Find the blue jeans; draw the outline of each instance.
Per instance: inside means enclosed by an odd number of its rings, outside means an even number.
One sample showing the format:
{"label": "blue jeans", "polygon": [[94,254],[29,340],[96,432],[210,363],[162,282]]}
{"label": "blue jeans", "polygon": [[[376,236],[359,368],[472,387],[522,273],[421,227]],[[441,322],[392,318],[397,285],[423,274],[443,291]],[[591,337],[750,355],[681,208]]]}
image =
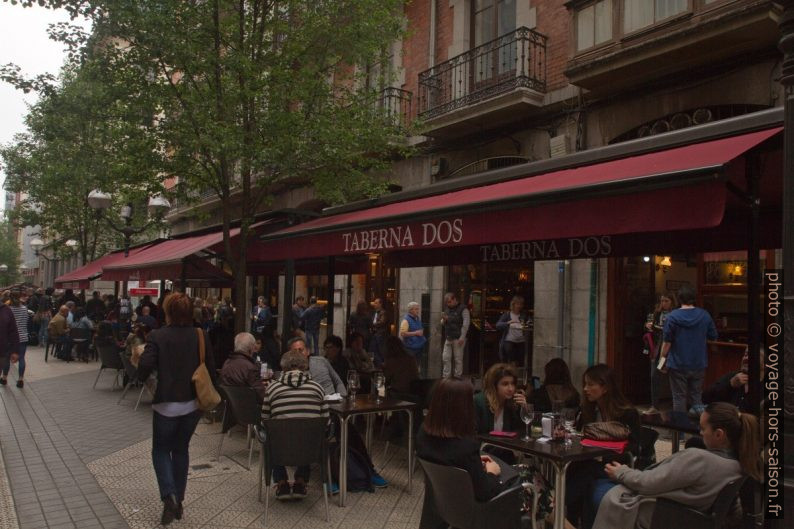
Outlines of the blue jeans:
{"label": "blue jeans", "polygon": [[161,499],[165,499],[169,495],[173,494],[179,502],[184,500],[189,464],[189,446],[190,440],[202,415],[200,410],[186,415],[177,417],[167,417],[153,411],[153,426],[152,459],[160,493]]}
{"label": "blue jeans", "polygon": [[[25,360],[25,355],[28,342],[20,342],[17,350],[18,354],[18,361],[19,379],[23,379],[26,365]],[[2,368],[2,376],[5,378],[8,374],[10,370],[11,362],[10,353],[6,358],[5,364]]]}
{"label": "blue jeans", "polygon": [[656,368],[659,358],[653,359],[651,359],[649,355],[650,371],[650,389],[651,407],[658,407],[659,399],[659,385],[661,374],[657,368]]}
{"label": "blue jeans", "polygon": [[319,329],[313,330],[305,329],[306,341],[306,345],[310,352],[313,350],[312,355],[317,356],[319,355]]}
{"label": "blue jeans", "polygon": [[591,529],[594,523],[600,503],[607,492],[618,484],[609,479],[601,477],[602,478],[595,478],[592,485],[590,501],[586,502],[583,507],[582,518],[582,529]]}
{"label": "blue jeans", "polygon": [[[287,474],[285,466],[275,466],[275,464],[272,468],[272,477],[275,482],[287,481]],[[310,466],[301,466],[296,468],[294,475],[294,479],[302,479],[306,483],[308,482],[310,475]]]}
{"label": "blue jeans", "polygon": [[705,370],[681,370],[670,368],[668,373],[670,382],[673,404],[673,411],[684,412],[688,412],[687,400],[691,402],[690,406],[698,405],[702,405],[702,388]]}
{"label": "blue jeans", "polygon": [[46,347],[48,340],[48,326],[50,321],[50,317],[42,316],[40,321],[39,334],[38,333],[39,339],[39,346]]}

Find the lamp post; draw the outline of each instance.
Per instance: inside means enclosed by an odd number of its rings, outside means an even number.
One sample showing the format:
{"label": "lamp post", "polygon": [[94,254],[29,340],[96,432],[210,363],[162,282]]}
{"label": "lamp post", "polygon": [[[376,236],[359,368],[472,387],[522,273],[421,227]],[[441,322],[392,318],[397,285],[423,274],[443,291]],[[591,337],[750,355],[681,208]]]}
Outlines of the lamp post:
{"label": "lamp post", "polygon": [[9,281],[8,280],[7,271],[8,273],[9,267],[5,264],[0,264],[0,275],[2,275],[2,282],[3,286],[8,286]]}
{"label": "lamp post", "polygon": [[97,212],[97,215],[103,217],[110,227],[115,231],[123,235],[124,239],[124,254],[126,258],[129,254],[129,249],[132,236],[136,235],[143,232],[147,229],[155,222],[161,219],[171,208],[170,202],[166,198],[159,194],[149,198],[148,203],[148,214],[154,218],[142,226],[138,227],[132,226],[132,223],[134,211],[132,203],[128,203],[121,208],[120,217],[123,222],[121,226],[116,225],[105,213],[112,205],[112,199],[111,195],[98,189],[89,192],[87,199],[89,206]]}
{"label": "lamp post", "polygon": [[[49,257],[40,251],[44,246],[44,241],[39,237],[32,239],[29,244],[36,257],[43,259],[49,263],[55,262],[56,264],[60,259],[57,257]],[[67,239],[64,244],[71,252],[79,244],[75,239]],[[52,271],[53,273],[53,278],[57,276],[57,263]],[[47,271],[43,272],[40,272],[40,278],[43,282]]]}

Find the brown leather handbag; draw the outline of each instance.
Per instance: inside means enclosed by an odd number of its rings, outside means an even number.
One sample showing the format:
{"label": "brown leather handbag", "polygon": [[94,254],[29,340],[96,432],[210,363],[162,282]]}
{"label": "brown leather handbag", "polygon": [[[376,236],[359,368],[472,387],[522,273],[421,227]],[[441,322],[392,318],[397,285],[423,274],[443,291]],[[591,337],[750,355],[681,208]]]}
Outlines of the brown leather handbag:
{"label": "brown leather handbag", "polygon": [[208,411],[214,409],[221,401],[221,397],[215,389],[205,363],[205,349],[204,334],[202,329],[196,328],[199,347],[200,363],[192,375],[192,381],[196,391],[198,406],[201,411]]}
{"label": "brown leather handbag", "polygon": [[616,421],[603,421],[601,422],[593,422],[584,426],[583,431],[583,438],[600,441],[623,441],[628,440],[630,433],[630,429],[623,423]]}

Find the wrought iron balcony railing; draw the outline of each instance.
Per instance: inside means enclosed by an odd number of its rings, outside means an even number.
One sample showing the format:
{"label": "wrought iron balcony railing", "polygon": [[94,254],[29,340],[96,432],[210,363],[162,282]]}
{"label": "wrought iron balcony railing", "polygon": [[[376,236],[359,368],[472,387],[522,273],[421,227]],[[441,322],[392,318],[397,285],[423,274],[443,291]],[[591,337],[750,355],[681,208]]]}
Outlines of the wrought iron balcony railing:
{"label": "wrought iron balcony railing", "polygon": [[380,96],[379,105],[391,122],[396,125],[407,128],[413,119],[412,112],[412,104],[413,94],[409,91],[394,87],[388,87],[383,90]]}
{"label": "wrought iron balcony railing", "polygon": [[472,49],[419,74],[419,118],[431,119],[465,106],[477,103],[519,88],[527,88],[545,93],[546,85],[546,36],[525,27],[521,27],[494,40]]}

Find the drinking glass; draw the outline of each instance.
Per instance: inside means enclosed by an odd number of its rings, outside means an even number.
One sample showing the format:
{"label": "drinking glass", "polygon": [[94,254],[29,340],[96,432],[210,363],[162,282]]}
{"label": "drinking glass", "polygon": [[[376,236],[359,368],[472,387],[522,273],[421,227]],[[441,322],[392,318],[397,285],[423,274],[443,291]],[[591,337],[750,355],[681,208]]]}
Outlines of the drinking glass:
{"label": "drinking glass", "polygon": [[533,404],[525,403],[520,408],[520,417],[522,421],[525,425],[525,435],[522,439],[523,441],[528,442],[532,440],[530,433],[530,425],[534,420],[535,416]]}
{"label": "drinking glass", "polygon": [[353,403],[355,403],[356,395],[357,390],[361,387],[360,386],[359,376],[356,370],[350,370],[348,373],[348,381],[347,379],[348,387],[348,394]]}
{"label": "drinking glass", "polygon": [[381,372],[376,372],[373,376],[373,383],[375,390],[375,399],[376,403],[380,403],[385,397],[385,375]]}
{"label": "drinking glass", "polygon": [[560,415],[563,409],[564,405],[564,401],[562,400],[552,400],[551,403],[551,412],[555,415]]}
{"label": "drinking glass", "polygon": [[576,408],[563,408],[562,413],[563,422],[566,432],[566,444],[572,444],[571,437],[574,432],[575,423],[576,417]]}

